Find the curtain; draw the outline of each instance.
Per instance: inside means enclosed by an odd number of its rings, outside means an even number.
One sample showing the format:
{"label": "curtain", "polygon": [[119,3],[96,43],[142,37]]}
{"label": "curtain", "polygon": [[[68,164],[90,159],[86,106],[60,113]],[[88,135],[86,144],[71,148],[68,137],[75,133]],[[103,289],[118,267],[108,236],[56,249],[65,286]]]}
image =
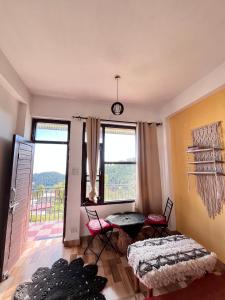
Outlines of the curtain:
{"label": "curtain", "polygon": [[96,202],[96,180],[98,163],[99,155],[99,145],[100,125],[100,120],[98,119],[89,117],[87,120],[86,124],[87,132],[87,156],[89,171],[90,180],[91,190],[89,194],[89,200],[95,202]]}
{"label": "curtain", "polygon": [[158,150],[157,133],[156,124],[151,124],[140,122],[138,122],[137,127],[137,166],[138,188],[138,193],[137,197],[136,206],[137,211],[141,212],[146,215],[151,213],[162,214],[162,196],[160,174],[159,157]]}

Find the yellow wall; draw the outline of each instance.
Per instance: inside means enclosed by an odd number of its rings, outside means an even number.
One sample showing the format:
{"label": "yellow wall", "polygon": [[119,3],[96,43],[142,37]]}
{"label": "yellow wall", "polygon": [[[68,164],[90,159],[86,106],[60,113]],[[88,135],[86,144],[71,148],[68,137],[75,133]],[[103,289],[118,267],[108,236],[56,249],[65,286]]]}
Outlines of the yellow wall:
{"label": "yellow wall", "polygon": [[214,219],[210,219],[201,199],[196,191],[195,182],[195,176],[190,176],[190,189],[188,192],[188,182],[187,171],[188,169],[186,152],[187,146],[192,144],[191,129],[217,121],[222,121],[223,131],[224,133],[225,123],[225,89],[224,89],[179,113],[170,118],[171,140],[172,175],[173,189],[175,204],[176,214],[177,230],[193,238],[203,245],[217,254],[221,260],[225,261],[225,204],[224,207],[224,212]]}

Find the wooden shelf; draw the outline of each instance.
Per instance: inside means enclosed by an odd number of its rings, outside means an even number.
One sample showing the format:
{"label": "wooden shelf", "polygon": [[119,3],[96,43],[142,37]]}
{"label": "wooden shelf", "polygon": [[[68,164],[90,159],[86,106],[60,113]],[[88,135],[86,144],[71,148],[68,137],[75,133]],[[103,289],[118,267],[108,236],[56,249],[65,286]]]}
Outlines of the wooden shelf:
{"label": "wooden shelf", "polygon": [[205,171],[194,171],[192,172],[188,172],[188,175],[214,175],[225,176],[225,173],[220,172],[208,171],[203,172]]}
{"label": "wooden shelf", "polygon": [[204,148],[198,147],[192,147],[194,148],[189,148],[187,149],[187,153],[190,153],[203,152],[215,151],[216,149],[216,151],[220,150],[224,150],[223,148],[215,147]]}
{"label": "wooden shelf", "polygon": [[212,170],[204,171],[197,170],[195,171],[190,171],[189,170],[188,175],[204,175],[225,176],[225,173],[223,172],[216,171],[216,167],[215,164],[221,164],[225,163],[222,159],[216,159],[216,155],[215,155],[214,151],[221,151],[225,149],[221,147],[215,147],[211,146],[207,147],[190,146],[187,150],[187,153],[194,153],[209,152],[213,152],[213,157],[210,157],[209,160],[197,160],[189,161],[188,164],[197,166],[194,168],[198,170],[197,165],[212,164],[214,164],[214,167],[210,168]]}
{"label": "wooden shelf", "polygon": [[204,164],[219,163],[224,163],[224,161],[220,160],[211,160],[209,161],[192,161],[187,163],[190,164]]}

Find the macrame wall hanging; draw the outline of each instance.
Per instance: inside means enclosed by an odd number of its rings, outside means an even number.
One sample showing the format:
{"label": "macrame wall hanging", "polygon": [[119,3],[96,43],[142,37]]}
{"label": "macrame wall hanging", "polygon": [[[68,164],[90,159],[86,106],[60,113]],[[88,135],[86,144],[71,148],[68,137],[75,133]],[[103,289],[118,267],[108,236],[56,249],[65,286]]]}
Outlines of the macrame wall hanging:
{"label": "macrame wall hanging", "polygon": [[223,150],[222,129],[221,122],[218,122],[201,127],[192,130],[192,134],[193,146],[188,147],[187,153],[192,153],[192,161],[188,161],[190,165],[194,166],[194,171],[193,168],[187,175],[196,175],[196,179],[197,191],[201,197],[202,200],[207,209],[210,218],[215,218],[215,216],[221,213],[225,202],[225,182],[223,160]]}

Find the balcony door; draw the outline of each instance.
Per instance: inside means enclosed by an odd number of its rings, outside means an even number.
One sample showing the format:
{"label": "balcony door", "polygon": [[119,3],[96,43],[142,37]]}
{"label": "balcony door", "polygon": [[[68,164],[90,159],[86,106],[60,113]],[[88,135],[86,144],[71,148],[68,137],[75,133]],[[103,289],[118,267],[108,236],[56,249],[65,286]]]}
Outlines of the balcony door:
{"label": "balcony door", "polygon": [[27,232],[29,206],[32,181],[33,156],[34,152],[34,144],[22,137],[15,135],[13,139],[13,149],[11,174],[10,193],[8,199],[6,198],[7,203],[5,213],[5,226],[0,230],[4,230],[4,239],[1,243],[1,255],[0,268],[1,276],[0,281],[8,278],[8,273],[17,261],[22,253],[25,245]]}
{"label": "balcony door", "polygon": [[67,180],[68,158],[70,127],[70,122],[65,121],[38,119],[33,119],[32,134],[32,140],[35,144],[35,149],[33,173],[31,200],[30,206],[29,219],[28,240],[32,240],[34,241],[46,239],[62,237],[64,241],[65,231],[65,223],[67,191]]}

